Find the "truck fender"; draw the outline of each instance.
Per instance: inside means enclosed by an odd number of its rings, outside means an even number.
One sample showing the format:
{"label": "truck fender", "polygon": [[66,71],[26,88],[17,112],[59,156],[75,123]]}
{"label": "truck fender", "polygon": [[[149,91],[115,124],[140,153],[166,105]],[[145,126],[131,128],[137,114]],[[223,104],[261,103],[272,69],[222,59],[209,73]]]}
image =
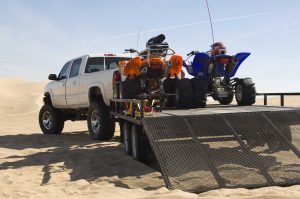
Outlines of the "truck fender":
{"label": "truck fender", "polygon": [[51,89],[45,89],[44,92],[44,96],[46,96],[48,92],[49,96],[50,94],[50,99],[53,106],[55,106],[53,103],[53,93]]}
{"label": "truck fender", "polygon": [[104,84],[100,82],[95,82],[90,84],[89,85],[88,97],[89,99],[89,105],[91,102],[90,96],[91,94],[92,88],[96,88],[95,87],[100,89],[102,99],[103,99],[104,102],[108,107],[110,103],[108,98],[106,96],[105,98],[105,93]]}

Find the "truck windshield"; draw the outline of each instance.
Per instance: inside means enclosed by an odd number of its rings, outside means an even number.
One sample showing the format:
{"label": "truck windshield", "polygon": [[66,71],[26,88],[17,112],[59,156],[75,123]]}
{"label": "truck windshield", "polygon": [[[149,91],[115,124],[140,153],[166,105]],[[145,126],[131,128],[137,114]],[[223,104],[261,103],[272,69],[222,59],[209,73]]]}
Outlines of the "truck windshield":
{"label": "truck windshield", "polygon": [[105,57],[105,68],[106,70],[118,68],[118,65],[119,61],[126,61],[132,58],[124,57]]}

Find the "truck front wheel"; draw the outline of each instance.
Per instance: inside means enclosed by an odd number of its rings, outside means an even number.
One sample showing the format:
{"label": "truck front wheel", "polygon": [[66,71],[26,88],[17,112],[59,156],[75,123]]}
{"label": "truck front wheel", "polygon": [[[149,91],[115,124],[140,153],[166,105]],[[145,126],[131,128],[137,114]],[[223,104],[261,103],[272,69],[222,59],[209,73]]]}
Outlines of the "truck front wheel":
{"label": "truck front wheel", "polygon": [[41,129],[44,134],[60,134],[62,131],[64,127],[64,119],[63,119],[61,111],[54,108],[50,105],[45,105],[40,109],[39,116],[39,124]]}
{"label": "truck front wheel", "polygon": [[115,126],[114,118],[110,116],[109,109],[104,103],[98,102],[91,102],[90,106],[88,110],[88,115],[87,122],[90,135],[92,139],[97,140],[107,141],[111,139],[114,136]]}

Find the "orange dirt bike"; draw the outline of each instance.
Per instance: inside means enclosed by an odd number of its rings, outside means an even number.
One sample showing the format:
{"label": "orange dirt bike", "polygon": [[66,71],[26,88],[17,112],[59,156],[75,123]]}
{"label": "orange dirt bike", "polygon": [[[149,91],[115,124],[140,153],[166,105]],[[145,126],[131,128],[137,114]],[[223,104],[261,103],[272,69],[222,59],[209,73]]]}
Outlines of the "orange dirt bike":
{"label": "orange dirt bike", "polygon": [[[182,56],[175,54],[175,51],[170,48],[167,42],[164,42],[165,36],[162,34],[147,40],[146,49],[140,52],[133,49],[124,50],[127,52],[132,53],[137,53],[137,56],[127,61],[119,61],[119,71],[114,72],[113,83],[113,95],[114,99],[145,99],[152,108],[154,103],[156,107],[173,106],[184,107],[185,105],[187,95],[192,95],[192,91],[191,86],[185,83],[190,80],[179,77],[179,74],[182,72],[183,60]],[[190,96],[188,100],[193,99]]]}

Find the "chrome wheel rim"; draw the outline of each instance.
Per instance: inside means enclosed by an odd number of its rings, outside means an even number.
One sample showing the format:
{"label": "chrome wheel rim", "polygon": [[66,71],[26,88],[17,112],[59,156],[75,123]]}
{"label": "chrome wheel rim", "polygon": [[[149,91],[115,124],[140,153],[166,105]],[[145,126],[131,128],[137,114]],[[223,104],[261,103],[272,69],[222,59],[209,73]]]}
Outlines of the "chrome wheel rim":
{"label": "chrome wheel rim", "polygon": [[53,127],[53,118],[49,111],[47,111],[43,113],[42,122],[43,120],[43,126],[47,129],[49,130],[50,129]]}
{"label": "chrome wheel rim", "polygon": [[93,132],[98,133],[100,128],[100,117],[98,111],[94,110],[93,111],[91,115],[91,125]]}
{"label": "chrome wheel rim", "polygon": [[242,85],[238,84],[240,85],[237,85],[236,90],[236,95],[237,101],[241,101],[242,100],[243,90]]}

